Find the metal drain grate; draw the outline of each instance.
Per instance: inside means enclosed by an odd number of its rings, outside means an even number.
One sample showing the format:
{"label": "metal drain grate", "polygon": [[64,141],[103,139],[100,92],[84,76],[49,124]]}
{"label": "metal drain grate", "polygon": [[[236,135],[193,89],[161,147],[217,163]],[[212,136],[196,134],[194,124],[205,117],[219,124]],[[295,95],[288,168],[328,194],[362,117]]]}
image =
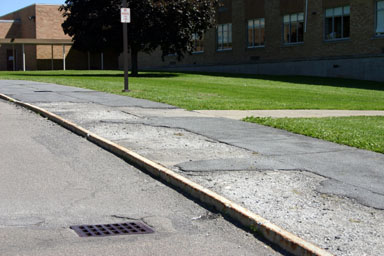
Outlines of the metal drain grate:
{"label": "metal drain grate", "polygon": [[113,236],[120,235],[139,234],[143,234],[154,233],[154,230],[144,224],[140,222],[130,222],[128,223],[102,224],[98,225],[90,225],[70,226],[70,228],[74,230],[80,237],[96,237]]}

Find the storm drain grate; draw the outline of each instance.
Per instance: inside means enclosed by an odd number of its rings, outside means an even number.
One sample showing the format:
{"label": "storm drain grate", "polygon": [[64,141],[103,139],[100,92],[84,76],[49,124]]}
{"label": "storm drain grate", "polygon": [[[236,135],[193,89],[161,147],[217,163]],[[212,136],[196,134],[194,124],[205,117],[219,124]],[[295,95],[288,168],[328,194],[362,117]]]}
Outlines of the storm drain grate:
{"label": "storm drain grate", "polygon": [[121,235],[140,234],[144,234],[155,233],[152,229],[146,225],[140,222],[130,222],[128,223],[102,224],[98,225],[90,225],[70,226],[70,228],[76,232],[80,237],[97,237],[112,236]]}

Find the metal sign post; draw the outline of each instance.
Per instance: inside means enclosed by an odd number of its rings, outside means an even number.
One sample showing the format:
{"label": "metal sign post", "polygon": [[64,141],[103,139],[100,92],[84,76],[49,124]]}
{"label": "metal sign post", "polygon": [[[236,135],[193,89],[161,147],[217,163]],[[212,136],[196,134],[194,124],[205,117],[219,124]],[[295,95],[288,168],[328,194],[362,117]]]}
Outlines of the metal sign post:
{"label": "metal sign post", "polygon": [[130,10],[127,6],[127,0],[123,0],[123,8],[121,8],[121,23],[123,23],[123,37],[124,51],[123,55],[124,61],[124,88],[123,92],[129,92],[128,70],[128,22],[129,24],[131,20],[130,17]]}

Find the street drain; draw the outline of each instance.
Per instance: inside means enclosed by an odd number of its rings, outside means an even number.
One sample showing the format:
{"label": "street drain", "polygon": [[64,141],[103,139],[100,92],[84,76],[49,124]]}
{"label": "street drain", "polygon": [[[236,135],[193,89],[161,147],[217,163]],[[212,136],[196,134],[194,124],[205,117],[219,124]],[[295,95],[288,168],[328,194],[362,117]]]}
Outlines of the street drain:
{"label": "street drain", "polygon": [[70,228],[76,232],[80,237],[96,237],[113,236],[120,235],[141,234],[145,234],[154,233],[154,230],[142,223],[138,222],[130,222],[128,223],[102,224],[98,225],[90,225],[70,226]]}
{"label": "street drain", "polygon": [[38,90],[33,92],[39,93],[43,93],[52,92],[54,91],[44,90]]}

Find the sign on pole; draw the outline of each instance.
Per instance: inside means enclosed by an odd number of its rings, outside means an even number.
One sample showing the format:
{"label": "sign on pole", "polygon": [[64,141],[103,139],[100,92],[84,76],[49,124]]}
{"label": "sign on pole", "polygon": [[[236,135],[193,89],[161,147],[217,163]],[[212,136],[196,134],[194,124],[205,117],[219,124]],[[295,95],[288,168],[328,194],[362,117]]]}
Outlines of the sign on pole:
{"label": "sign on pole", "polygon": [[123,8],[121,8],[121,22],[123,25],[123,41],[124,47],[123,45],[124,52],[123,57],[124,55],[124,88],[123,92],[129,92],[128,70],[128,25],[131,21],[130,12],[130,8],[127,8],[127,0],[123,0]]}
{"label": "sign on pole", "polygon": [[130,23],[131,21],[130,8],[121,8],[121,23]]}

